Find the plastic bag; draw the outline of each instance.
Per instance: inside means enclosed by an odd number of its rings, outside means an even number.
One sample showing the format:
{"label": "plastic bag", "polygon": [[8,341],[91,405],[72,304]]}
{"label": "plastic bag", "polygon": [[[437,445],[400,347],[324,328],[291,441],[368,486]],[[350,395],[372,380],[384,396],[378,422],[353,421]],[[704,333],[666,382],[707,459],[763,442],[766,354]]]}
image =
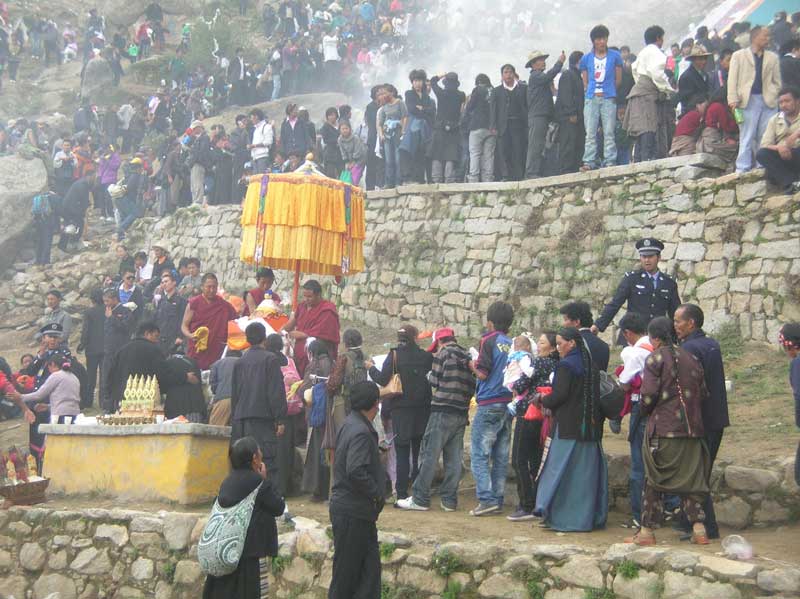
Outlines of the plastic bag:
{"label": "plastic bag", "polygon": [[730,559],[741,560],[748,560],[754,557],[753,547],[746,539],[739,535],[729,535],[723,539],[721,543],[724,555]]}

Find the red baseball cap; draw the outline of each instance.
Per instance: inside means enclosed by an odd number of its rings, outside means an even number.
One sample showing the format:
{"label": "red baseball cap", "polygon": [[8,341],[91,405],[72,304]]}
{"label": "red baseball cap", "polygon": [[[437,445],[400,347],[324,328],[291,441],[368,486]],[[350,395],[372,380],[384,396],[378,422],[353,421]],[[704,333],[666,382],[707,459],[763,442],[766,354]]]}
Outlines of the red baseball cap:
{"label": "red baseball cap", "polygon": [[444,338],[451,337],[455,337],[454,331],[450,328],[441,328],[436,330],[433,334],[433,340],[432,345],[428,347],[427,351],[433,353],[437,348],[438,341]]}

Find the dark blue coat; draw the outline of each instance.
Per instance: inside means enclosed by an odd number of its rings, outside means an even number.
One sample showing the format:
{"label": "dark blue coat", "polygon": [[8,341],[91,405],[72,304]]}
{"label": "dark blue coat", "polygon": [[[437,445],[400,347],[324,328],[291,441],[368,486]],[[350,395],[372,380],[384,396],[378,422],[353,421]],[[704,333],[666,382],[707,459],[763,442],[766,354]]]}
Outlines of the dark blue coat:
{"label": "dark blue coat", "polygon": [[703,330],[697,330],[688,335],[681,343],[681,347],[698,358],[703,367],[705,380],[709,395],[708,401],[702,404],[702,412],[704,427],[707,434],[713,431],[719,431],[730,425],[724,369],[720,346],[717,341],[707,336]]}
{"label": "dark blue coat", "polygon": [[681,304],[676,281],[666,274],[660,271],[658,288],[654,289],[651,277],[643,269],[626,272],[613,297],[603,310],[600,316],[595,322],[600,331],[604,331],[622,306],[627,301],[627,311],[635,312],[644,315],[648,324],[654,317],[665,316],[672,320],[675,310]]}

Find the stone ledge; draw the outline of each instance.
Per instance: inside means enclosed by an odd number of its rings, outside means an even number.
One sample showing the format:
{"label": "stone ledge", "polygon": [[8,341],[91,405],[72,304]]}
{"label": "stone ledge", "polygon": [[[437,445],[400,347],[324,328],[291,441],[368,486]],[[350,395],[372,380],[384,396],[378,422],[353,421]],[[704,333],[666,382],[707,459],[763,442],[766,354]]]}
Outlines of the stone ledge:
{"label": "stone ledge", "polygon": [[177,423],[175,424],[159,424],[119,426],[107,425],[81,425],[47,424],[40,425],[40,431],[46,434],[55,435],[117,436],[152,435],[189,435],[203,437],[230,437],[232,427],[192,423]]}

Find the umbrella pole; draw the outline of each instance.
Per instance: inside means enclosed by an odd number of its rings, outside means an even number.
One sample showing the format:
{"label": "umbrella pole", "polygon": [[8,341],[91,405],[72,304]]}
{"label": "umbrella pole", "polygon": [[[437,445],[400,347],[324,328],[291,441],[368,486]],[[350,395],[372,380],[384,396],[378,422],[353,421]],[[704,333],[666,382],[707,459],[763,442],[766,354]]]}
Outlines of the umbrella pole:
{"label": "umbrella pole", "polygon": [[297,311],[299,304],[300,273],[300,261],[297,259],[294,277],[293,296],[293,304],[292,302],[293,311]]}

